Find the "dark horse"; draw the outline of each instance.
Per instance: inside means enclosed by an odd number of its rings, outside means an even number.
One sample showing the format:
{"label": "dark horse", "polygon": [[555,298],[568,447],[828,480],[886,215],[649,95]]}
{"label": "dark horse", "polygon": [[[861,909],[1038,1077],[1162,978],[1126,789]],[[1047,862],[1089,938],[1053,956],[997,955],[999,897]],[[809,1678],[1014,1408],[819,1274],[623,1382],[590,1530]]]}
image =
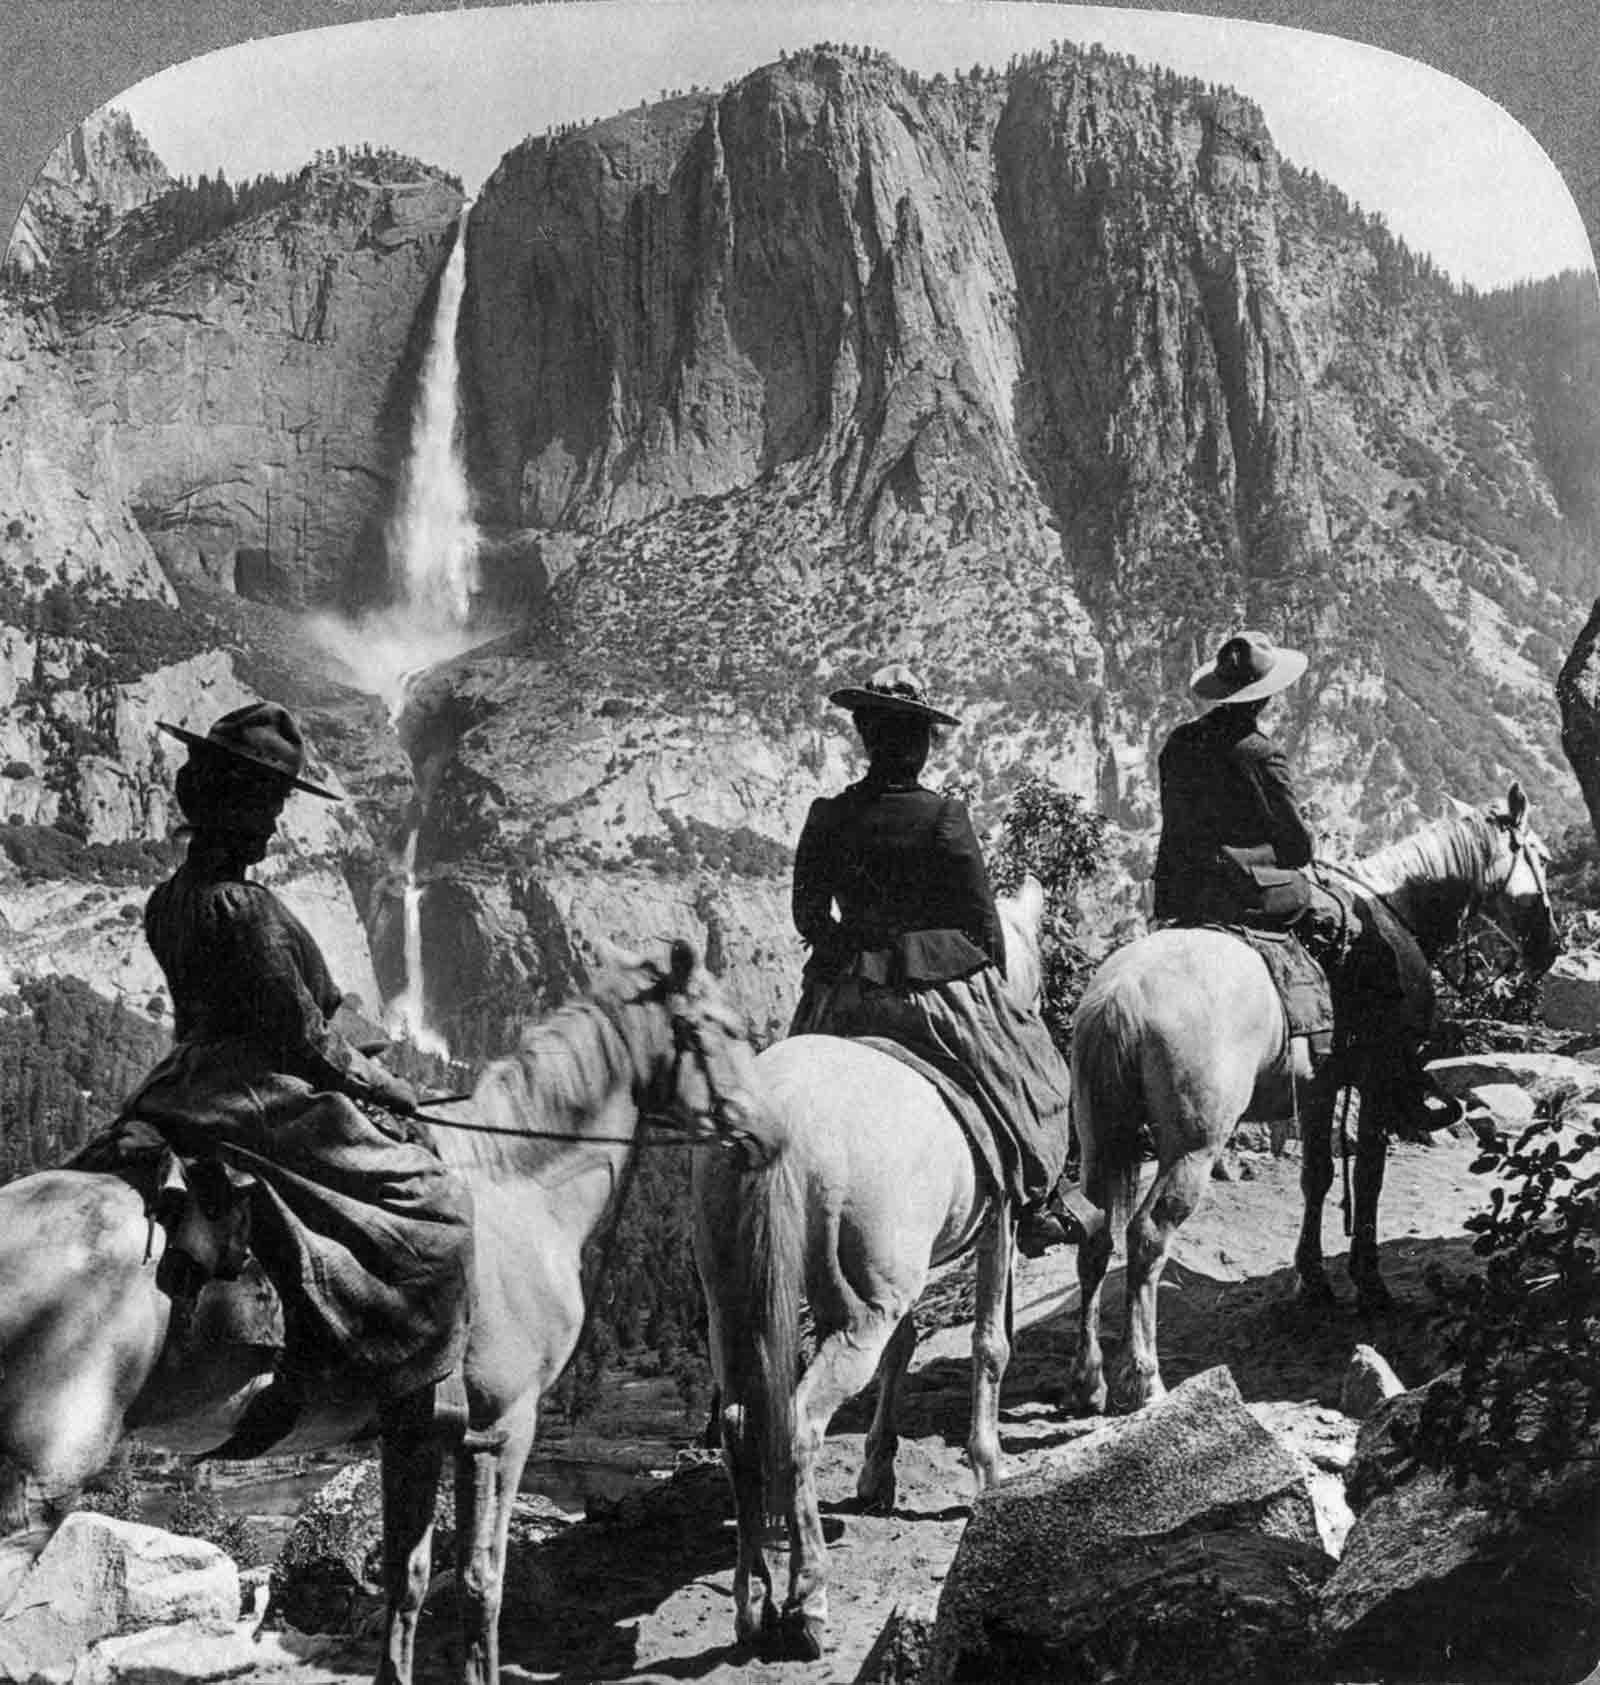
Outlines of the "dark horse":
{"label": "dark horse", "polygon": [[[505,1549],[512,1502],[534,1438],[540,1399],[568,1362],[584,1323],[581,1253],[621,1183],[641,1114],[666,1116],[693,1134],[740,1134],[752,1116],[753,1055],[741,1024],[686,944],[675,944],[668,969],[634,959],[605,973],[589,994],[528,1031],[520,1050],[486,1067],[470,1100],[433,1110],[500,1133],[437,1130],[439,1152],[471,1184],[475,1211],[475,1297],[465,1372],[471,1426],[453,1445],[465,1681],[495,1685]],[[196,1309],[195,1337],[168,1345],[173,1305],[156,1280],[164,1242],[133,1186],[116,1176],[55,1169],[0,1188],[0,1467],[13,1522],[28,1476],[47,1488],[72,1489],[104,1464],[125,1432],[177,1453],[205,1454],[226,1442],[270,1371],[272,1352],[238,1340],[241,1295],[260,1290],[260,1280],[207,1286]],[[428,1582],[436,1488],[448,1447],[438,1434],[354,1390],[316,1400],[278,1453],[338,1444],[376,1429],[381,1433],[387,1621],[379,1682],[410,1685],[417,1624]]]}
{"label": "dark horse", "polygon": [[[1321,1209],[1333,1178],[1331,1081],[1313,1078],[1306,1044],[1286,1033],[1283,1010],[1263,961],[1247,944],[1221,930],[1173,928],[1154,932],[1112,955],[1094,976],[1075,1014],[1072,1048],[1074,1123],[1081,1144],[1083,1189],[1107,1215],[1106,1225],[1079,1249],[1080,1337],[1071,1383],[1080,1405],[1097,1413],[1109,1401],[1099,1336],[1100,1294],[1118,1230],[1127,1232],[1126,1330],[1108,1390],[1113,1408],[1133,1409],[1163,1394],[1156,1349],[1157,1288],[1173,1233],[1198,1204],[1217,1155],[1241,1118],[1286,1119],[1298,1112],[1304,1127],[1302,1182],[1306,1211],[1295,1260],[1304,1291],[1314,1299],[1331,1299],[1321,1253]],[[1514,941],[1527,968],[1546,970],[1560,949],[1545,880],[1546,849],[1526,822],[1527,797],[1513,784],[1505,808],[1465,809],[1355,864],[1347,875],[1412,931],[1429,961],[1456,938],[1470,914],[1483,913]],[[1377,1263],[1377,1210],[1386,1150],[1383,1089],[1377,1085],[1363,1089],[1357,1144],[1350,1271],[1363,1309],[1386,1301]],[[1152,1185],[1139,1199],[1141,1125],[1148,1126],[1160,1161]]]}

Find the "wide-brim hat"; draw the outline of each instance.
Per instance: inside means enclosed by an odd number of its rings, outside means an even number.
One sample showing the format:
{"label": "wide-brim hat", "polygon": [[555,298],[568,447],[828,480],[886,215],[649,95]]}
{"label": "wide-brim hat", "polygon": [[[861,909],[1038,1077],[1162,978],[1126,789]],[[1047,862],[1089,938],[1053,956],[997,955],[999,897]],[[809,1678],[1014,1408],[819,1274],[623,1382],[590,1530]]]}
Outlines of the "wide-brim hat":
{"label": "wide-brim hat", "polygon": [[910,668],[901,662],[879,668],[864,684],[844,687],[829,694],[829,701],[852,712],[877,711],[923,718],[938,724],[956,727],[960,722],[955,716],[928,703],[922,686]]}
{"label": "wide-brim hat", "polygon": [[1298,680],[1308,667],[1308,656],[1299,651],[1276,646],[1263,633],[1244,631],[1230,636],[1220,647],[1214,662],[1197,669],[1189,686],[1194,695],[1208,701],[1249,702],[1271,696]]}
{"label": "wide-brim hat", "polygon": [[215,753],[283,779],[293,787],[328,800],[341,800],[337,794],[301,777],[305,761],[303,736],[289,712],[279,704],[259,702],[236,709],[218,719],[204,736],[166,721],[157,721],[158,728],[188,745],[192,752]]}

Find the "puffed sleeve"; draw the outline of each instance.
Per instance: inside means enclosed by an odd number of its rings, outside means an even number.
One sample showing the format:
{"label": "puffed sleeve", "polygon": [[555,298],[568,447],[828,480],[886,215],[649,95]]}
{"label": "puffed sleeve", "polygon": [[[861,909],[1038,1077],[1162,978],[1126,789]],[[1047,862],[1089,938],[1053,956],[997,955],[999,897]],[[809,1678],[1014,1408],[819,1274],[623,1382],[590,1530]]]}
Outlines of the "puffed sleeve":
{"label": "puffed sleeve", "polygon": [[216,950],[221,964],[244,992],[243,1004],[254,1033],[281,1051],[286,1063],[316,1085],[408,1109],[415,1099],[408,1085],[358,1050],[332,1027],[329,1019],[340,998],[317,943],[296,916],[263,885],[248,883],[231,884],[214,905]]}
{"label": "puffed sleeve", "polygon": [[950,898],[952,922],[984,950],[1004,974],[1005,968],[1004,938],[981,848],[965,804],[954,798],[945,800],[938,819],[937,835],[940,851],[948,869],[947,892]]}
{"label": "puffed sleeve", "polygon": [[813,801],[796,847],[792,889],[792,915],[795,926],[806,945],[825,950],[839,928],[833,913],[833,892],[832,805],[826,798]]}

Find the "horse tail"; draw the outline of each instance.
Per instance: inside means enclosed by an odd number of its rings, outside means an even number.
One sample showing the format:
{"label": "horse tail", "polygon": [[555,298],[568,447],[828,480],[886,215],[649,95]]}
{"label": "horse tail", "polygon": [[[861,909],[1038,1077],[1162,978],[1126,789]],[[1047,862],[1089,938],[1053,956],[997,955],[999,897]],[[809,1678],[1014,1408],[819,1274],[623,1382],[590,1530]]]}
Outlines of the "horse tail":
{"label": "horse tail", "polygon": [[769,1524],[785,1521],[792,1506],[796,1431],[795,1398],[799,1378],[805,1213],[791,1158],[781,1144],[766,1165],[738,1175],[735,1234],[722,1291],[736,1302],[723,1304],[724,1443],[737,1434],[744,1455],[762,1470],[763,1507]]}
{"label": "horse tail", "polygon": [[1145,1104],[1140,1070],[1141,1054],[1138,1020],[1114,989],[1107,988],[1086,994],[1074,1019],[1071,1062],[1074,1124],[1080,1142],[1082,1183],[1087,1196],[1106,1213],[1108,1234],[1114,1236],[1126,1229],[1138,1196],[1141,1160],[1140,1130]]}

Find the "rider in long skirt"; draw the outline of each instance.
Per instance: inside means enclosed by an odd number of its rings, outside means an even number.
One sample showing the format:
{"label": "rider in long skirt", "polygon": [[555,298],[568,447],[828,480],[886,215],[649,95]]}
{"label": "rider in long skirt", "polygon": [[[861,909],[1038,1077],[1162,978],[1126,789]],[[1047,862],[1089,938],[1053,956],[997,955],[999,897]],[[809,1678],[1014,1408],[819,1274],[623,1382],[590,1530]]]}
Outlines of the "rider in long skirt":
{"label": "rider in long skirt", "polygon": [[347,1040],[333,1024],[343,998],[313,937],[283,902],[247,873],[264,855],[291,790],[338,799],[301,776],[304,749],[296,723],[283,708],[261,702],[223,716],[205,736],[162,724],[190,747],[175,790],[190,836],[185,864],[148,899],[144,928],[172,995],[176,1043],[124,1105],[119,1122],[79,1157],[85,1166],[113,1168],[119,1156],[148,1149],[152,1133],[184,1157],[217,1160],[254,1181],[252,1245],[283,1297],[289,1378],[366,1374],[378,1395],[399,1398],[450,1375],[464,1349],[472,1248],[471,1195],[431,1149],[425,1127],[408,1119],[417,1106],[414,1090]]}
{"label": "rider in long skirt", "polygon": [[911,670],[897,664],[880,670],[864,685],[836,690],[829,700],[850,711],[870,760],[866,775],[839,795],[814,802],[797,845],[793,887],[794,923],[811,950],[790,1032],[886,1037],[923,1058],[978,1105],[994,1136],[1011,1196],[1020,1209],[1018,1245],[1029,1256],[1077,1237],[1051,1197],[1066,1162],[1070,1076],[1038,1013],[1013,1003],[1004,990],[1004,939],[979,844],[964,804],[920,784],[936,726],[955,726],[955,717],[928,704]]}

